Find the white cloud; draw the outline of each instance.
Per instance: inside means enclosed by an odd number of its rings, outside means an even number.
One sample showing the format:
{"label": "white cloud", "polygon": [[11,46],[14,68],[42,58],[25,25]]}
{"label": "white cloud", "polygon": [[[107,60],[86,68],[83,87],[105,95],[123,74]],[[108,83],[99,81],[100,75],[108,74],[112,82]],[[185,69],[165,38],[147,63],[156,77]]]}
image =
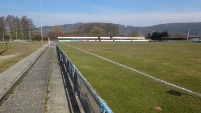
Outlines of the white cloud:
{"label": "white cloud", "polygon": [[[40,26],[40,22],[41,16],[42,18],[43,24],[44,26],[51,25],[59,25],[75,23],[80,22],[106,22],[120,24],[124,25],[139,26],[147,26],[159,24],[169,23],[173,23],[192,22],[200,22],[201,20],[201,12],[192,12],[182,13],[162,12],[150,12],[148,13],[126,13],[122,14],[118,13],[104,14],[79,14],[51,13],[43,13],[42,16],[39,13],[31,13],[25,14],[30,18],[32,18],[35,24],[35,25]],[[22,15],[24,15],[23,12]]]}

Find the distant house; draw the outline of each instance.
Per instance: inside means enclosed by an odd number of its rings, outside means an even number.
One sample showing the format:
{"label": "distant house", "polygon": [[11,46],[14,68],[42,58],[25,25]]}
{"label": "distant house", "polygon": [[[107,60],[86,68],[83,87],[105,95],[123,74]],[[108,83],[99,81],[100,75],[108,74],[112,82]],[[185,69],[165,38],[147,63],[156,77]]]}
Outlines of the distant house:
{"label": "distant house", "polygon": [[188,42],[201,42],[201,37],[197,36],[189,36],[188,38]]}

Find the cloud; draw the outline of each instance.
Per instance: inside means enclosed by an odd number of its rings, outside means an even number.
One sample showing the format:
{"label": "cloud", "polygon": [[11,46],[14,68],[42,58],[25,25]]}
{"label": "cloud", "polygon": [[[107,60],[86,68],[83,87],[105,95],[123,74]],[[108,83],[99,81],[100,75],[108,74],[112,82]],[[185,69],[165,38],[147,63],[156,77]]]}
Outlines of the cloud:
{"label": "cloud", "polygon": [[83,14],[85,13],[80,14],[58,13],[43,13],[42,15],[39,13],[29,13],[25,15],[29,16],[27,17],[33,19],[34,22],[36,26],[40,26],[40,21],[42,17],[43,26],[47,26],[69,24],[80,22],[103,22],[120,24],[124,25],[137,26],[147,26],[159,24],[170,23],[174,23],[193,22],[200,22],[201,18],[201,12],[186,12],[181,13],[163,12],[150,12],[146,13],[126,13],[122,14],[118,13],[104,14]]}

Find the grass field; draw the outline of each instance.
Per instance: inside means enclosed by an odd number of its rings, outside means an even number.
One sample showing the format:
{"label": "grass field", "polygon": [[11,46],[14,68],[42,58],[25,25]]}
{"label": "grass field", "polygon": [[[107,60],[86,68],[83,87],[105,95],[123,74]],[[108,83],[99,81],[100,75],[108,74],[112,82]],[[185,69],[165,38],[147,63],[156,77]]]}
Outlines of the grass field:
{"label": "grass field", "polygon": [[6,51],[6,44],[4,43],[0,43],[0,55],[5,49]]}
{"label": "grass field", "polygon": [[[154,108],[158,106],[162,108],[161,112],[168,113],[201,113],[201,98],[172,87],[166,85],[129,70],[80,51],[61,43],[59,44],[72,61],[81,72],[100,95],[104,99],[114,112],[119,113],[155,113],[159,112]],[[117,62],[146,73],[155,77],[180,86],[197,92],[201,93],[201,50],[200,52],[201,44],[199,43],[170,43],[136,42],[72,42],[68,44],[92,53],[96,54],[109,59],[113,61]]]}
{"label": "grass field", "polygon": [[41,42],[24,43],[19,43],[20,42],[16,43],[8,43],[7,51],[6,48],[5,44],[0,44],[0,54],[1,52],[0,57],[0,73],[4,71],[8,68],[13,65],[19,61],[32,53],[44,45],[41,44]]}

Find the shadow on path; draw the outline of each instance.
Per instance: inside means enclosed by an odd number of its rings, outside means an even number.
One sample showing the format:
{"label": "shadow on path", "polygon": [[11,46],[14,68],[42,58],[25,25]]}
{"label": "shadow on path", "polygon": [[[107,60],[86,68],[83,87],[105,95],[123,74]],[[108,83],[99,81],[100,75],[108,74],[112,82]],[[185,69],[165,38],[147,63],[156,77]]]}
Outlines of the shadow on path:
{"label": "shadow on path", "polygon": [[[62,64],[58,58],[59,62],[59,64],[61,71],[61,73],[62,77],[65,90],[66,96],[67,96],[67,100],[69,107],[71,113],[81,113],[77,102],[76,99],[75,95],[74,94],[73,89],[70,83],[70,81],[68,77],[68,75],[65,68]],[[72,107],[70,106],[71,104],[72,106]]]}

